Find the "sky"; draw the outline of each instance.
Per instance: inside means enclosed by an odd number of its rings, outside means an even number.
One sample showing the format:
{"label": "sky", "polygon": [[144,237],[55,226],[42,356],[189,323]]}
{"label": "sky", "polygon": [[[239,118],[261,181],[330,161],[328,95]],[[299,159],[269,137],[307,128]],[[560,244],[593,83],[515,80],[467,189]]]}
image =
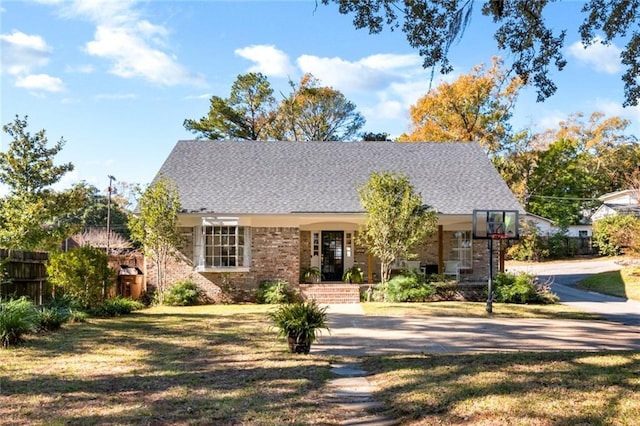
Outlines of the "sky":
{"label": "sky", "polygon": [[[449,56],[455,72],[431,80],[431,71],[422,68],[422,58],[410,47],[401,31],[370,35],[367,30],[355,30],[350,16],[340,15],[335,5],[324,6],[313,0],[267,1],[238,1],[34,0],[12,1],[0,0],[1,83],[0,106],[1,125],[11,123],[15,117],[27,115],[31,134],[45,128],[50,145],[63,138],[65,143],[55,161],[73,163],[75,167],[57,186],[60,190],[82,180],[105,192],[111,175],[119,182],[149,184],[177,141],[196,137],[182,127],[185,119],[198,119],[207,114],[211,95],[227,98],[237,75],[259,71],[267,76],[277,96],[290,93],[289,81],[299,82],[301,75],[311,73],[324,84],[339,90],[356,105],[367,121],[363,131],[385,132],[395,137],[409,130],[409,107],[441,81],[451,81],[482,63],[489,65],[493,56],[510,57],[499,50],[493,37],[494,23],[476,12],[462,39],[451,47]],[[555,96],[540,104],[532,87],[521,91],[511,122],[514,129],[542,130],[554,127],[572,113],[581,112],[588,115],[595,111],[632,120],[626,132],[640,138],[640,107],[622,108],[624,92],[619,54],[624,42],[617,41],[609,46],[597,44],[585,49],[579,41],[578,27],[582,18],[580,1],[566,1],[550,4],[544,16],[554,29],[567,29],[564,53],[568,63],[563,71],[551,74],[558,87]],[[0,151],[6,151],[11,140],[3,131],[0,140]]]}

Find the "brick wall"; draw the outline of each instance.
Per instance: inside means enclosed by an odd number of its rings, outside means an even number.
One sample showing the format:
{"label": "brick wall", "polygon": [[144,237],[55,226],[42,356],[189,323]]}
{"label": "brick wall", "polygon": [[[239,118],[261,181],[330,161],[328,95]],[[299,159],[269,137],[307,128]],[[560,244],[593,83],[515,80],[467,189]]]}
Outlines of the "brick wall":
{"label": "brick wall", "polygon": [[[194,242],[195,238],[193,228],[180,228],[184,243],[181,247],[179,257],[171,261],[167,269],[167,282],[169,287],[176,282],[186,279],[191,279],[205,292],[209,299],[216,302],[235,301],[255,301],[255,294],[260,282],[267,280],[283,279],[293,284],[298,284],[300,265],[300,237],[298,228],[285,228],[252,228],[251,267],[249,272],[213,272],[199,273],[194,271],[193,258]],[[148,259],[146,274],[148,287],[151,291],[157,286],[157,280],[155,266]]]}

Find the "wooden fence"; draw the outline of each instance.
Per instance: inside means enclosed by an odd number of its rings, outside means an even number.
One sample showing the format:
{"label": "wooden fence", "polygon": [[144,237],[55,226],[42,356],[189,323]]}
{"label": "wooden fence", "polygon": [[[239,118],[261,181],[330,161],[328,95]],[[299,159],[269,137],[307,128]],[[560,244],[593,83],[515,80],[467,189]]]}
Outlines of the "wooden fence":
{"label": "wooden fence", "polygon": [[52,293],[46,279],[46,262],[48,259],[48,252],[30,252],[4,249],[0,249],[0,286],[0,298],[11,296],[27,296],[37,303],[42,304],[44,299]]}

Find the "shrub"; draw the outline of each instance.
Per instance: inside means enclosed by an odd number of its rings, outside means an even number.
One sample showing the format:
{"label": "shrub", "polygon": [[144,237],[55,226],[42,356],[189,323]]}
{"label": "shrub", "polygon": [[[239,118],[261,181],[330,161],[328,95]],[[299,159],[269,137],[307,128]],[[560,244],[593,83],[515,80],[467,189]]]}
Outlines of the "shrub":
{"label": "shrub", "polygon": [[62,253],[51,253],[47,266],[48,279],[51,284],[61,289],[68,296],[78,301],[83,308],[90,309],[104,300],[110,286],[114,284],[115,273],[108,266],[106,253],[99,249],[86,246],[84,247],[77,247]]}
{"label": "shrub", "polygon": [[24,296],[18,299],[11,299],[6,301],[0,300],[0,345],[5,348],[11,345],[18,343],[23,335],[36,331],[39,323],[38,318],[38,311],[34,304]]}
{"label": "shrub", "polygon": [[65,323],[69,321],[70,314],[68,308],[58,307],[43,307],[38,313],[39,330],[52,331],[57,330]]}
{"label": "shrub", "polygon": [[203,293],[196,283],[190,280],[184,280],[176,283],[165,292],[164,299],[164,304],[172,306],[191,306],[199,304],[203,296]]}
{"label": "shrub", "polygon": [[436,292],[435,287],[431,282],[427,282],[423,274],[413,271],[404,271],[399,275],[394,277],[387,282],[386,288],[381,290],[384,292],[384,300],[391,302],[421,302],[428,301]]}
{"label": "shrub", "polygon": [[316,340],[322,329],[328,330],[327,307],[320,307],[316,301],[309,302],[282,304],[275,310],[268,314],[273,324],[278,330],[278,336],[288,338],[290,351],[294,353],[309,353],[310,345]]}
{"label": "shrub", "polygon": [[105,301],[94,307],[91,311],[92,314],[99,317],[113,317],[131,313],[132,311],[144,308],[144,304],[143,303],[119,296]]}
{"label": "shrub", "polygon": [[265,281],[260,284],[257,294],[257,299],[258,303],[271,304],[294,303],[302,300],[299,289],[295,288],[286,281],[282,280],[273,280],[271,281]]}
{"label": "shrub", "polygon": [[546,239],[539,235],[539,229],[532,223],[526,223],[522,228],[521,236],[518,242],[509,247],[506,252],[506,258],[522,261],[539,261],[549,257],[549,249]]}
{"label": "shrub", "polygon": [[493,281],[494,287],[494,298],[496,302],[506,303],[525,304],[529,303],[536,304],[550,304],[557,303],[558,299],[550,290],[549,286],[541,286],[536,284],[534,276],[526,273],[515,274],[507,273],[499,273]]}
{"label": "shrub", "polygon": [[606,256],[614,256],[619,255],[626,251],[630,253],[638,253],[640,250],[640,241],[638,237],[640,233],[640,218],[629,215],[614,215],[595,221],[593,225],[593,244],[598,250],[599,254]]}

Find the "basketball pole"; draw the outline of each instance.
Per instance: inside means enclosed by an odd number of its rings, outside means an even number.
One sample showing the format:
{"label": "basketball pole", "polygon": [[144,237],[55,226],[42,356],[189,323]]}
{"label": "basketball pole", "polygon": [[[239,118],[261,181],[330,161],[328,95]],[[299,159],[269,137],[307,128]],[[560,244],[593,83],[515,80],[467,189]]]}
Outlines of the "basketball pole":
{"label": "basketball pole", "polygon": [[489,267],[490,267],[488,283],[488,296],[486,304],[486,309],[487,313],[492,313],[493,289],[493,238],[489,238]]}

